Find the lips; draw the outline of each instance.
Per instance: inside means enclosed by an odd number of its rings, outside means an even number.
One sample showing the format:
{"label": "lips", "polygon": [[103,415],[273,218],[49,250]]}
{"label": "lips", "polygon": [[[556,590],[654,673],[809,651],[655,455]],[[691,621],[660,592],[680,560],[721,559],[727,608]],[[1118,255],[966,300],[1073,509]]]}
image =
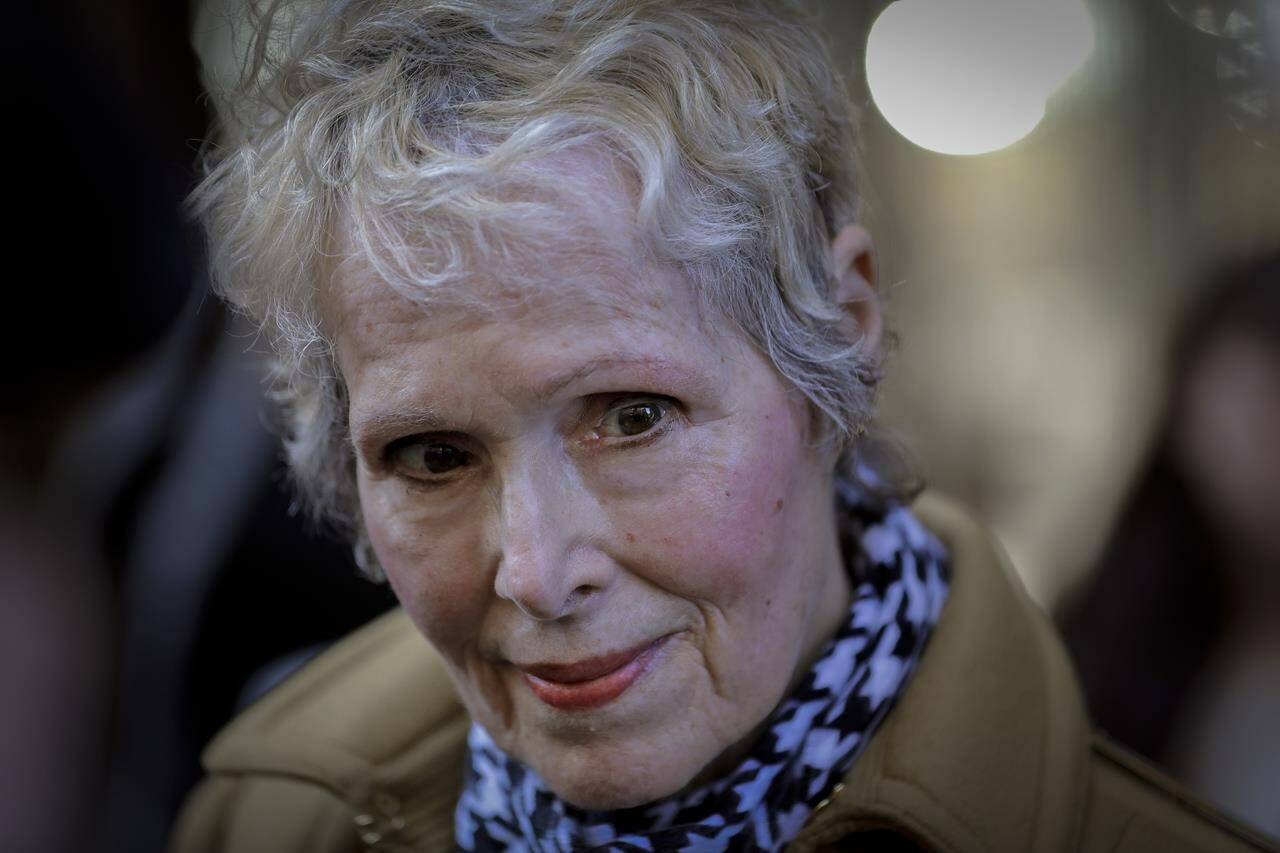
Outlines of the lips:
{"label": "lips", "polygon": [[648,643],[624,650],[568,664],[534,664],[518,666],[523,679],[537,698],[554,707],[565,710],[578,710],[599,707],[618,697],[648,670],[655,661],[657,654],[670,635],[666,635]]}

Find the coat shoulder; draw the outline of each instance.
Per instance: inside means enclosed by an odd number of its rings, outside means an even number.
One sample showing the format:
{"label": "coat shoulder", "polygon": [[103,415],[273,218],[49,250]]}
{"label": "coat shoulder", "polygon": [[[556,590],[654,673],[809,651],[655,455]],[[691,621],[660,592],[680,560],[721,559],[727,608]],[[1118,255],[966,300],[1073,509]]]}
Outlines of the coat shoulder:
{"label": "coat shoulder", "polygon": [[369,848],[390,849],[400,844],[429,849],[452,841],[452,812],[462,778],[469,718],[457,698],[441,658],[398,609],[378,619],[335,644],[234,719],[207,747],[202,758],[208,775],[186,801],[170,844],[174,853],[230,853],[258,850],[336,852]]}
{"label": "coat shoulder", "polygon": [[187,800],[172,835],[169,848],[177,853],[235,853],[239,851],[270,850],[279,853],[353,853],[364,848],[355,821],[358,812],[331,791],[308,781],[267,774],[239,776],[212,774],[200,783]]}
{"label": "coat shoulder", "polygon": [[1201,799],[1134,754],[1099,734],[1094,739],[1091,747],[1089,792],[1085,805],[1085,829],[1081,849],[1087,853],[1152,851],[1222,853],[1269,851],[1280,853],[1280,845],[1257,830],[1237,821]]}

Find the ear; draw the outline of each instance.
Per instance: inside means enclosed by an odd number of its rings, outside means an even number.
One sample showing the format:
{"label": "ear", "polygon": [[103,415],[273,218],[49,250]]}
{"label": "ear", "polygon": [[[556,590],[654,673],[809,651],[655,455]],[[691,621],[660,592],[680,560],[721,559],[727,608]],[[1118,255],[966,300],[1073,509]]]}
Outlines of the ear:
{"label": "ear", "polygon": [[880,348],[883,322],[879,305],[873,241],[869,232],[860,225],[846,225],[834,237],[831,244],[833,267],[836,278],[835,301],[845,311],[847,319],[846,327],[850,340],[865,339],[864,348],[874,352]]}

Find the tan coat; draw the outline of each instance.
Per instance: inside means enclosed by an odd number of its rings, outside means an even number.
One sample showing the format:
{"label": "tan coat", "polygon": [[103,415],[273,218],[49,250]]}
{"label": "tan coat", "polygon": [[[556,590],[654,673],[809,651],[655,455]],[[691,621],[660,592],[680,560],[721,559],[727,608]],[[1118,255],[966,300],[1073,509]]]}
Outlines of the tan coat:
{"label": "tan coat", "polygon": [[[905,692],[829,801],[817,810],[789,850],[1074,851],[1215,851],[1280,850],[1272,841],[1227,819],[1089,728],[1075,676],[1051,626],[1020,589],[1005,559],[979,526],[948,503],[928,495],[915,506],[925,524],[945,542],[953,557],[953,589],[929,646]],[[441,662],[401,612],[391,613],[339,643],[232,722],[204,753],[209,775],[188,801],[173,839],[176,853],[316,853],[452,849],[452,815],[462,777],[468,719],[456,699]]]}

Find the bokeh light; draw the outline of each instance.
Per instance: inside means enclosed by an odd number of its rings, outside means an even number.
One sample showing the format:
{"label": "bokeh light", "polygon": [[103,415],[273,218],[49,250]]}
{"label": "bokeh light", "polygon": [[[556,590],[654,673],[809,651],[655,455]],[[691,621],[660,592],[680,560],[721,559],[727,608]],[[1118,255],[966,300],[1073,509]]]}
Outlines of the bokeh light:
{"label": "bokeh light", "polygon": [[963,155],[979,154],[1006,147],[1030,133],[1043,117],[1048,97],[1089,58],[1095,40],[1090,13],[1079,0],[899,0],[885,9],[870,31],[866,54],[867,79],[873,100],[883,116],[902,135],[919,146],[941,153]]}

